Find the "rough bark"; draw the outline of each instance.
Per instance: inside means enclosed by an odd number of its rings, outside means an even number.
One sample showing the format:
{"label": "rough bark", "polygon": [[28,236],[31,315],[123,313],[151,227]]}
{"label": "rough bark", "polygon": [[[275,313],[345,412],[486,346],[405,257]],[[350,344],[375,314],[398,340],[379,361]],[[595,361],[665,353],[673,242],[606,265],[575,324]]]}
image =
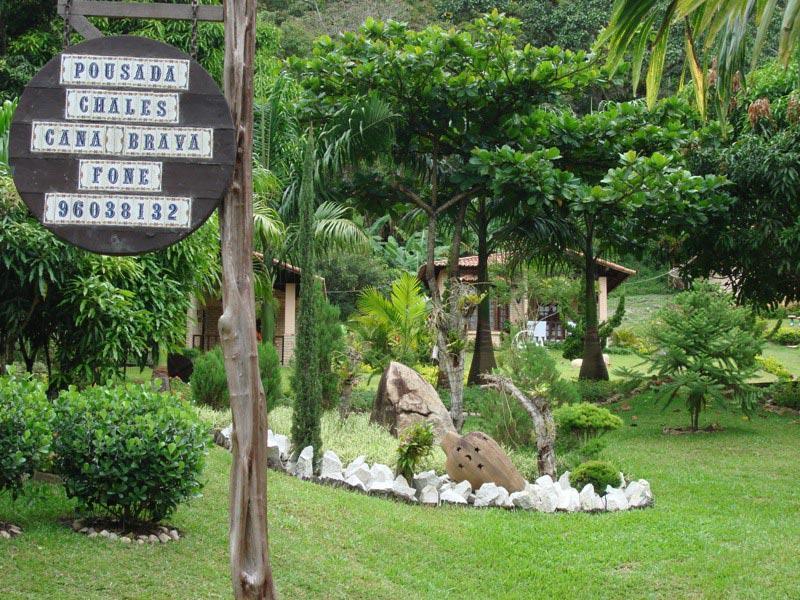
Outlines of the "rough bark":
{"label": "rough bark", "polygon": [[497,366],[494,352],[490,321],[491,303],[488,293],[490,289],[488,269],[488,262],[490,251],[488,240],[488,222],[485,205],[485,200],[480,199],[477,222],[478,230],[478,281],[476,285],[477,291],[484,296],[477,308],[477,319],[473,358],[468,377],[468,384],[473,385],[481,383],[482,376],[490,373]]}
{"label": "rough bark", "polygon": [[608,371],[604,359],[598,329],[599,325],[598,321],[597,304],[594,287],[596,270],[593,239],[593,225],[590,220],[587,224],[586,242],[584,250],[585,270],[584,293],[584,309],[585,321],[584,350],[579,379],[592,380],[609,380]]}
{"label": "rough bark", "polygon": [[236,599],[271,599],[276,597],[269,559],[266,510],[266,421],[265,398],[259,374],[252,263],[253,212],[252,201],[253,62],[255,47],[256,0],[224,0],[226,45],[225,50],[224,83],[225,94],[231,109],[236,136],[237,157],[232,184],[219,212],[222,249],[222,271],[223,313],[219,321],[219,331],[225,362],[233,421],[231,478],[230,483],[230,555],[233,592]]}
{"label": "rough bark", "polygon": [[497,375],[485,375],[484,380],[488,381],[485,387],[490,387],[507,393],[520,403],[532,418],[537,444],[538,468],[540,475],[549,475],[556,478],[555,425],[550,406],[549,400],[540,396],[527,397],[509,378]]}

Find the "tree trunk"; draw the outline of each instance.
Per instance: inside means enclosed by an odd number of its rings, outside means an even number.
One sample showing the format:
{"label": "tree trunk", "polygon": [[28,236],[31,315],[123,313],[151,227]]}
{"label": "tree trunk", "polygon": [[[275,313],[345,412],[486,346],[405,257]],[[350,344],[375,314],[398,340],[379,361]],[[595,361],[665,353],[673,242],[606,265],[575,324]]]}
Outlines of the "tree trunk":
{"label": "tree trunk", "polygon": [[225,361],[233,423],[230,492],[230,555],[233,592],[236,599],[273,599],[275,594],[268,549],[266,505],[266,421],[265,398],[259,374],[252,264],[251,260],[253,229],[252,185],[253,65],[255,46],[256,0],[224,0],[225,41],[224,89],[232,113],[237,146],[237,157],[232,184],[219,211],[222,249],[222,271],[223,313],[219,320],[219,331]]}
{"label": "tree trunk", "polygon": [[584,250],[585,270],[584,310],[585,322],[584,350],[582,363],[578,379],[593,380],[609,380],[608,371],[603,356],[602,347],[598,332],[598,322],[597,303],[595,295],[595,278],[596,268],[593,243],[593,226],[591,222],[587,223],[586,242]]}
{"label": "tree trunk", "polygon": [[488,374],[483,378],[489,382],[488,386],[508,393],[519,402],[532,418],[537,444],[537,465],[540,476],[549,475],[554,479],[556,476],[555,436],[556,430],[549,402],[546,398],[539,396],[534,396],[530,398],[514,385],[510,378]]}
{"label": "tree trunk", "polygon": [[[151,378],[154,381],[158,381],[158,389],[162,392],[170,391],[170,385],[168,369],[168,355],[166,348],[163,344],[158,344],[156,351],[156,363],[153,368]],[[123,369],[125,369],[125,365],[123,363]]]}
{"label": "tree trunk", "polygon": [[486,215],[485,200],[481,198],[479,202],[478,221],[478,281],[476,285],[478,293],[485,295],[477,308],[477,321],[473,357],[468,378],[468,384],[472,385],[479,384],[483,375],[491,373],[496,366],[491,329],[491,301],[488,293],[491,287],[488,280],[488,262],[490,251],[488,240],[488,220]]}

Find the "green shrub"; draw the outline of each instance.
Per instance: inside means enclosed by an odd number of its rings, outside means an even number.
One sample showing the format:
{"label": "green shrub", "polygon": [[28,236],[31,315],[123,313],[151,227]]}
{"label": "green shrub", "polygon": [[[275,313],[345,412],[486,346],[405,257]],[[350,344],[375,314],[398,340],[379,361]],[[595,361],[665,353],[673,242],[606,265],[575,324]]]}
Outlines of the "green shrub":
{"label": "green shrub", "polygon": [[611,337],[613,345],[605,350],[609,350],[613,347],[625,348],[635,352],[645,354],[649,353],[653,350],[652,345],[648,340],[630,328],[618,328],[612,332]]}
{"label": "green shrub", "polygon": [[573,487],[580,490],[586,485],[590,483],[594,486],[595,491],[600,494],[604,492],[607,486],[618,487],[620,483],[619,470],[609,463],[604,461],[592,460],[581,464],[570,474],[570,481]]}
{"label": "green shrub", "polygon": [[590,403],[582,402],[581,403],[564,405],[554,410],[553,415],[559,432],[568,433],[585,442],[594,437],[611,430],[617,429],[622,426],[622,419],[604,408]]}
{"label": "green shrub", "polygon": [[407,482],[411,482],[421,463],[431,455],[434,442],[434,432],[431,423],[424,421],[420,421],[406,428],[401,434],[401,441],[397,450],[397,457],[396,472],[406,478]]}
{"label": "green shrub", "polygon": [[759,356],[755,358],[762,370],[766,372],[774,375],[781,380],[792,380],[792,373],[779,361],[773,357],[765,356]]}
{"label": "green shrub", "polygon": [[[206,406],[216,410],[228,409],[230,404],[224,360],[221,348],[218,346],[196,358],[194,368],[190,381],[193,402],[199,406]],[[280,363],[277,352],[273,345],[268,343],[261,343],[258,347],[259,369],[268,409],[275,407],[282,397]]]}
{"label": "green shrub", "polygon": [[180,503],[194,496],[201,487],[199,477],[202,470],[208,436],[205,426],[200,422],[191,406],[172,394],[160,394],[148,385],[130,385],[114,387],[94,387],[79,391],[73,387],[61,393],[55,402],[54,447],[58,472],[64,477],[66,493],[86,511],[111,515],[126,524],[146,521],[157,522],[170,515]]}
{"label": "green shrub", "polygon": [[800,327],[782,327],[773,335],[772,340],[781,345],[800,345]]}
{"label": "green shrub", "polygon": [[203,405],[218,410],[229,407],[229,399],[226,374],[222,352],[220,346],[215,348],[197,357],[190,380],[193,401],[198,405]]}
{"label": "green shrub", "polygon": [[278,405],[282,397],[280,361],[276,348],[270,343],[261,343],[258,348],[259,366],[260,376],[265,395],[267,410],[270,410]]}
{"label": "green shrub", "polygon": [[772,384],[768,389],[767,394],[775,405],[800,410],[800,389],[796,382],[783,381]]}
{"label": "green shrub", "polygon": [[523,407],[514,399],[508,395],[499,392],[485,391],[477,402],[477,407],[481,417],[481,429],[487,433],[501,445],[513,449],[517,449],[534,446],[535,438],[531,417]]}
{"label": "green shrub", "polygon": [[0,491],[9,490],[14,498],[18,494],[25,477],[30,475],[40,466],[47,456],[52,437],[51,431],[52,409],[46,397],[43,384],[29,377],[17,376],[11,371],[7,376],[0,377]]}
{"label": "green shrub", "polygon": [[592,403],[598,403],[606,401],[610,398],[622,392],[623,386],[621,382],[617,381],[595,380],[577,380],[576,385],[581,401]]}

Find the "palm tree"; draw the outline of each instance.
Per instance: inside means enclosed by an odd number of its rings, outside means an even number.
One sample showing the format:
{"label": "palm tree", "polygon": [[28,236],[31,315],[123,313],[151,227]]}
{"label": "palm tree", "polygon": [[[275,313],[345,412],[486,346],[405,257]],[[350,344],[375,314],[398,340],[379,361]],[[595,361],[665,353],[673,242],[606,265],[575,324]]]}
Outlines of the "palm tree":
{"label": "palm tree", "polygon": [[[722,117],[725,117],[729,96],[737,73],[744,73],[748,67],[745,60],[745,45],[747,29],[754,24],[757,30],[749,67],[753,67],[761,52],[778,4],[777,0],[670,0],[665,4],[664,0],[616,0],[610,22],[598,40],[598,45],[608,46],[611,65],[617,65],[630,53],[633,63],[633,86],[637,88],[643,60],[648,48],[648,43],[654,31],[646,80],[648,104],[652,106],[657,98],[664,68],[668,35],[673,26],[684,24],[686,60],[695,88],[695,95],[699,112],[705,116],[709,88],[713,85]],[[786,65],[800,35],[800,0],[787,0],[783,5],[782,22],[779,35],[778,54],[781,61]]]}

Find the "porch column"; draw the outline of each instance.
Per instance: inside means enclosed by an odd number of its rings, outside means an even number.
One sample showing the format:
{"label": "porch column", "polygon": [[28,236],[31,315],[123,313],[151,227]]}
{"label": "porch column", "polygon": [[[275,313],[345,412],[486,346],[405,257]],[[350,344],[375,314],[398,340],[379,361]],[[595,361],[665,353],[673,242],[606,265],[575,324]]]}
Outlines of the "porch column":
{"label": "porch column", "polygon": [[607,277],[602,276],[598,278],[599,287],[598,300],[598,318],[600,322],[607,321],[608,317],[608,294]]}
{"label": "porch column", "polygon": [[296,283],[285,283],[284,310],[283,334],[284,338],[284,363],[293,357],[294,348],[296,325]]}
{"label": "porch column", "polygon": [[190,298],[189,306],[187,309],[186,334],[185,347],[191,349],[193,346],[193,338],[196,333],[197,325],[197,318],[198,302],[195,295],[191,293]]}

